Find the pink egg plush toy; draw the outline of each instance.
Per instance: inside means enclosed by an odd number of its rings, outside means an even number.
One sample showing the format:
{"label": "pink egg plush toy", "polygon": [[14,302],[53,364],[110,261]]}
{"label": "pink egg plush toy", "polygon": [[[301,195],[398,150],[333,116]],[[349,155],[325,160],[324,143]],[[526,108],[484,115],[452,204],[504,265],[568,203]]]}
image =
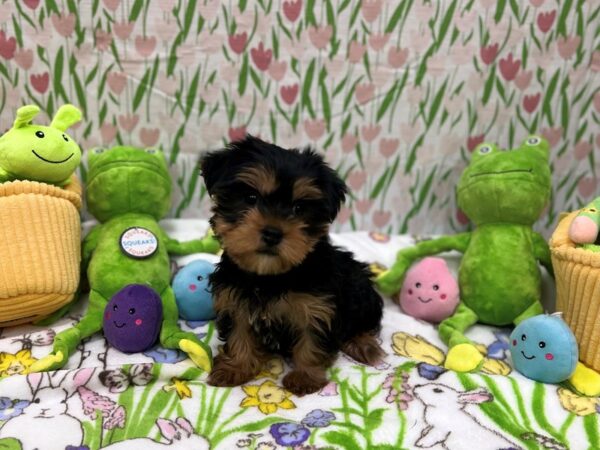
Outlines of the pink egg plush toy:
{"label": "pink egg plush toy", "polygon": [[410,268],[406,275],[399,297],[400,305],[404,312],[413,317],[434,323],[438,323],[452,315],[459,302],[459,288],[456,280],[443,259],[434,257],[427,257]]}

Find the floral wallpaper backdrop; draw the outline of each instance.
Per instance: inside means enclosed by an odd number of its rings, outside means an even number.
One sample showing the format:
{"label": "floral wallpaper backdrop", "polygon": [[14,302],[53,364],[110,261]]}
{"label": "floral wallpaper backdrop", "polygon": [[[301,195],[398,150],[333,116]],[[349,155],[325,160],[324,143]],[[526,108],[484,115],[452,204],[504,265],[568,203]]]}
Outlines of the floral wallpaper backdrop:
{"label": "floral wallpaper backdrop", "polygon": [[376,229],[386,232],[446,232],[466,227],[466,219],[456,208],[453,189],[472,149],[485,139],[513,147],[530,132],[540,132],[551,142],[554,177],[553,199],[538,227],[549,233],[562,210],[573,209],[598,194],[600,157],[600,0],[410,0],[394,1],[372,0],[226,0],[158,0],[45,0],[2,1],[0,7],[0,127],[8,129],[18,106],[36,102],[48,117],[67,100],[81,107],[86,117],[74,132],[83,148],[120,143],[163,147],[172,165],[176,193],[172,213],[176,217],[206,216],[210,205],[195,166],[200,151],[218,147],[249,132],[284,146],[315,145],[345,178],[352,194],[338,217],[336,229]]}

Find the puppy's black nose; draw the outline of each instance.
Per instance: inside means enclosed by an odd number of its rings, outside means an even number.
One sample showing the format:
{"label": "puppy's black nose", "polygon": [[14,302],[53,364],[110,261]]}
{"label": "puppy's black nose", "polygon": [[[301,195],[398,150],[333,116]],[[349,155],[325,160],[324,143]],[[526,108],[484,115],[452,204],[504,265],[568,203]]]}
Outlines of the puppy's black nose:
{"label": "puppy's black nose", "polygon": [[278,245],[281,241],[283,237],[283,233],[281,229],[274,227],[269,226],[262,229],[261,233],[263,242],[269,246],[274,246]]}

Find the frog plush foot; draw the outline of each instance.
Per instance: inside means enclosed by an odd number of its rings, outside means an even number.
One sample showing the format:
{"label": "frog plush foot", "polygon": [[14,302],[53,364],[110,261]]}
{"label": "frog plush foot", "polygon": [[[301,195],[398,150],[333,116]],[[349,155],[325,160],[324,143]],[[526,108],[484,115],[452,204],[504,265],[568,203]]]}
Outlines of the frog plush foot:
{"label": "frog plush foot", "polygon": [[484,357],[474,345],[469,343],[462,343],[451,348],[448,353],[444,364],[445,368],[458,372],[470,372],[478,370],[483,365]]}
{"label": "frog plush foot", "polygon": [[210,348],[207,347],[204,343],[200,342],[195,342],[191,340],[187,339],[182,339],[179,343],[179,348],[188,355],[189,358],[199,367],[208,372],[212,369],[212,361]]}
{"label": "frog plush foot", "polygon": [[578,362],[575,370],[569,379],[568,382],[574,390],[586,396],[593,397],[600,395],[600,374],[597,372],[587,367],[580,362]]}
{"label": "frog plush foot", "polygon": [[57,370],[63,367],[66,361],[65,357],[61,351],[55,352],[57,353],[52,353],[36,361],[28,368],[27,373],[33,373],[40,372]]}

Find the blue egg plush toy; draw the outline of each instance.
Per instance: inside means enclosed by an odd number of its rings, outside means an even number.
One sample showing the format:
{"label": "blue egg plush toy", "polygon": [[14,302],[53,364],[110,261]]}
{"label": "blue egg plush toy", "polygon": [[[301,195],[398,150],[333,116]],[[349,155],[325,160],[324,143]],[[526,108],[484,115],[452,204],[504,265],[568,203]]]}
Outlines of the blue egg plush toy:
{"label": "blue egg plush toy", "polygon": [[209,277],[215,269],[214,264],[202,259],[192,261],[179,270],[176,274],[172,283],[177,305],[179,310],[179,316],[183,319],[190,321],[205,321],[214,319],[216,315],[209,285]]}
{"label": "blue egg plush toy", "polygon": [[576,340],[571,330],[559,314],[548,315],[544,314],[524,320],[514,329],[511,335],[511,353],[514,366],[516,370],[528,378],[545,383],[559,383],[568,379],[574,373],[578,360],[578,348]]}

